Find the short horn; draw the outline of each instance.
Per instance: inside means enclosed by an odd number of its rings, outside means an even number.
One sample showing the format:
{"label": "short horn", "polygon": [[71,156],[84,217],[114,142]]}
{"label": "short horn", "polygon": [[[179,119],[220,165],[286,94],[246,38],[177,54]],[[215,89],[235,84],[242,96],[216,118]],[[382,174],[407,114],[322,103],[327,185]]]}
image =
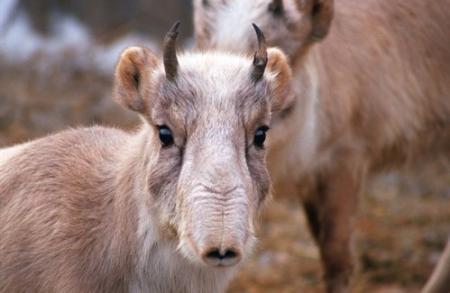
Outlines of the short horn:
{"label": "short horn", "polygon": [[168,80],[172,81],[176,78],[178,67],[178,61],[176,53],[176,41],[178,34],[178,30],[180,23],[178,20],[171,28],[167,33],[164,39],[163,48],[163,57],[164,65],[166,76]]}
{"label": "short horn", "polygon": [[263,33],[257,25],[253,24],[252,24],[255,30],[257,36],[258,42],[258,49],[255,53],[253,63],[253,69],[251,75],[252,78],[255,82],[260,81],[264,74],[268,59],[267,52],[267,48],[265,38]]}

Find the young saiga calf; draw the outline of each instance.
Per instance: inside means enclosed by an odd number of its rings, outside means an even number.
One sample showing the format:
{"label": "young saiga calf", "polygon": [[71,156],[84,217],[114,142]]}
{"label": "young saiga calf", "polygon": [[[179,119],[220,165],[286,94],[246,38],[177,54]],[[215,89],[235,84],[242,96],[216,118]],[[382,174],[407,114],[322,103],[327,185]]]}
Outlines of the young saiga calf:
{"label": "young saiga calf", "polygon": [[253,58],[225,53],[213,52],[176,54],[177,23],[166,35],[163,60],[158,59],[149,49],[131,46],[122,53],[115,72],[115,99],[126,108],[139,114],[143,121],[140,129],[132,134],[115,129],[100,127],[70,130],[0,151],[0,293],[23,292],[179,292],[223,292],[239,263],[249,255],[255,240],[254,228],[258,213],[269,192],[270,184],[265,162],[264,140],[273,113],[279,111],[284,101],[291,74],[284,55],[277,49],[267,50],[260,30],[255,26],[260,46]]}
{"label": "young saiga calf", "polygon": [[289,55],[294,77],[293,88],[295,98],[289,100],[275,120],[269,137],[268,150],[268,165],[276,196],[296,196],[302,200],[312,233],[320,248],[328,292],[346,292],[353,267],[350,246],[352,231],[352,219],[356,209],[357,198],[367,177],[389,167],[396,167],[431,154],[450,153],[450,1],[389,0],[194,0],[197,45],[203,48],[218,48],[233,51],[246,52],[254,46],[246,23],[254,22],[264,28],[269,46],[278,46]]}

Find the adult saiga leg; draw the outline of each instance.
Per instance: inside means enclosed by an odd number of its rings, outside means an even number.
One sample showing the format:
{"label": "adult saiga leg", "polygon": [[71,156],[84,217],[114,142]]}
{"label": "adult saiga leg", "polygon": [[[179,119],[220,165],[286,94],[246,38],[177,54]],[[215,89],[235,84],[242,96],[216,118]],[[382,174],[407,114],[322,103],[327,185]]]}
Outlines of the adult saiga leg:
{"label": "adult saiga leg", "polygon": [[332,170],[322,172],[317,176],[316,187],[312,195],[304,201],[304,207],[310,230],[320,249],[322,264],[324,269],[327,292],[332,293],[348,292],[350,278],[353,271],[353,262],[351,250],[351,244],[353,229],[353,221],[356,210],[358,194],[360,193],[364,172],[361,166],[356,167],[344,164]]}

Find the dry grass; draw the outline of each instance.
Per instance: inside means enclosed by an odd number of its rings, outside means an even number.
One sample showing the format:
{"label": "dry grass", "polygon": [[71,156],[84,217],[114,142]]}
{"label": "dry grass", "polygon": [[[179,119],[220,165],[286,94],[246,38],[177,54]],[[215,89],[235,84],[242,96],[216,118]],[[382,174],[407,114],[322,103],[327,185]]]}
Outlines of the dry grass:
{"label": "dry grass", "polygon": [[[437,160],[407,174],[400,175],[393,173],[378,179],[368,188],[361,198],[361,207],[356,224],[357,231],[356,244],[359,269],[354,282],[355,292],[418,292],[436,262],[450,230],[450,163],[444,160]],[[0,146],[22,141],[71,126],[99,123],[128,128],[136,122],[136,118],[119,109],[110,99],[111,79],[81,72],[75,68],[55,68],[42,73],[37,69],[26,70],[3,66],[0,72]],[[263,216],[260,232],[260,241],[257,251],[231,286],[230,292],[321,292],[322,286],[318,252],[307,231],[304,217],[298,202],[277,200],[269,203]]]}

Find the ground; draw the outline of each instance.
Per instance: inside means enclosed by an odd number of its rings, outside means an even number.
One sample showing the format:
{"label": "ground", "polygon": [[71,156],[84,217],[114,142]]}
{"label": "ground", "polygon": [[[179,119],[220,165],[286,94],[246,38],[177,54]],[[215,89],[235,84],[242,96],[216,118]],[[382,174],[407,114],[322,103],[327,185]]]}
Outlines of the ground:
{"label": "ground", "polygon": [[[359,213],[356,221],[355,258],[359,267],[354,280],[354,292],[419,292],[437,261],[450,231],[450,164],[446,159],[438,159],[398,173],[389,172],[373,180],[361,196]],[[111,102],[111,77],[107,77],[84,73],[76,68],[48,70],[33,66],[26,70],[2,65],[0,72],[0,147],[23,141],[68,127],[98,123],[121,127],[131,127],[136,124],[137,119]],[[280,200],[275,198],[267,204],[259,230],[259,244],[256,252],[230,287],[229,292],[321,292],[322,286],[318,251],[307,230],[303,213],[298,202]]]}

